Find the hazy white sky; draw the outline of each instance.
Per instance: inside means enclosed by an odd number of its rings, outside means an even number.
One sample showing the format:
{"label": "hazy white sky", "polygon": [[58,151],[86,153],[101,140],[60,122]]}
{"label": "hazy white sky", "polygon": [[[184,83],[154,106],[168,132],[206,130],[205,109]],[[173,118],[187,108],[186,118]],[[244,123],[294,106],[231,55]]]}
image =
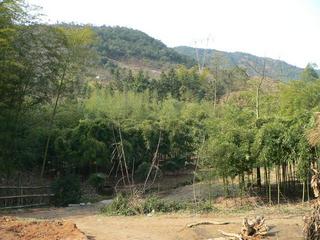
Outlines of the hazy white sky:
{"label": "hazy white sky", "polygon": [[[42,12],[47,16],[45,21],[52,23],[59,21],[64,22],[88,23],[96,25],[116,25],[129,27],[140,30],[160,40],[170,47],[183,45],[212,48],[227,51],[239,51],[251,53],[260,56],[265,56],[280,59],[303,68],[309,62],[316,62],[320,67],[320,0],[28,0],[29,3],[44,7]],[[205,39],[209,36],[211,40],[207,44]]]}

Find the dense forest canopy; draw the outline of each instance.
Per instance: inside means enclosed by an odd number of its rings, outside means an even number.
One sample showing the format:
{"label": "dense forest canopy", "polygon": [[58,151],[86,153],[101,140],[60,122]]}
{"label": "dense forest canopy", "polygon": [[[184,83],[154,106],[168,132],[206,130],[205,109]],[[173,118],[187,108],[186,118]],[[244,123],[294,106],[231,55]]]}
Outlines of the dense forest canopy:
{"label": "dense forest canopy", "polygon": [[[246,175],[254,175],[257,185],[264,177],[264,183],[270,183],[270,171],[276,169],[280,182],[293,178],[305,183],[309,177],[309,168],[317,163],[319,154],[318,146],[308,144],[308,133],[315,125],[314,113],[320,111],[320,78],[311,64],[301,73],[300,80],[284,82],[275,81],[266,73],[272,71],[271,66],[260,63],[253,78],[244,66],[232,65],[226,67],[224,56],[212,60],[201,69],[190,60],[141,32],[120,28],[38,24],[21,0],[4,0],[0,4],[0,172],[3,177],[18,171],[35,171],[44,177],[75,173],[87,177],[93,173],[102,172],[114,177],[126,175],[125,184],[145,179],[154,158],[160,172],[179,170],[198,163],[199,167],[223,179],[227,186],[229,179],[239,178],[240,185],[245,187]],[[136,71],[113,64],[106,64],[109,57],[120,61],[126,58],[149,59],[172,64],[157,77],[152,77],[143,69]],[[107,81],[99,79],[95,71],[102,68],[109,73]],[[260,169],[264,169],[264,176],[260,176]]]}
{"label": "dense forest canopy", "polygon": [[173,49],[168,48],[167,46],[160,41],[155,39],[140,31],[127,28],[123,27],[111,27],[104,26],[100,27],[93,27],[93,29],[97,34],[99,38],[99,41],[97,45],[97,49],[102,57],[102,63],[106,63],[110,59],[120,60],[135,59],[156,61],[160,64],[168,63],[175,64],[185,64],[189,66],[193,65],[195,62],[193,59],[186,56],[180,54]]}

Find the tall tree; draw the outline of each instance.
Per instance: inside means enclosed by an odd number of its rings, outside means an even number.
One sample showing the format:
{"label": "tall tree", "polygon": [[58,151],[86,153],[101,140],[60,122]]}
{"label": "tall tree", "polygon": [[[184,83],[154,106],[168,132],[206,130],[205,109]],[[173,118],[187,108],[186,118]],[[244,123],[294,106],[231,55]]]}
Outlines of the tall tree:
{"label": "tall tree", "polygon": [[49,121],[49,131],[46,142],[45,147],[41,171],[41,176],[44,176],[45,167],[47,160],[49,146],[51,138],[51,129],[53,125],[59,102],[62,97],[68,97],[77,87],[79,82],[85,80],[85,76],[84,74],[91,62],[92,51],[91,46],[94,40],[94,35],[91,29],[86,27],[82,28],[70,26],[72,27],[58,27],[58,28],[63,40],[61,47],[58,52],[59,56],[59,60],[58,73],[54,82],[53,99],[53,107],[52,114]]}

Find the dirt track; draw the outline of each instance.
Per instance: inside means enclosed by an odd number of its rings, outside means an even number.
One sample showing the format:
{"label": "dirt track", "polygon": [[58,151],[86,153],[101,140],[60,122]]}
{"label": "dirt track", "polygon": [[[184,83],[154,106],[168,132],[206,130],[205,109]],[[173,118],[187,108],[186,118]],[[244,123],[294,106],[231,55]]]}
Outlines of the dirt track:
{"label": "dirt track", "polygon": [[[95,236],[97,240],[121,240],[125,239],[134,240],[162,240],[166,239],[171,240],[194,240],[207,239],[221,236],[217,229],[220,229],[229,232],[238,232],[241,225],[241,220],[237,217],[210,218],[206,217],[199,217],[172,215],[167,215],[165,216],[147,217],[143,216],[135,217],[114,217],[90,216],[74,219],[74,221],[80,229],[91,236]],[[296,217],[288,219],[284,219],[280,217],[276,217],[269,220],[268,223],[270,226],[275,225],[276,227],[272,230],[274,233],[270,239],[302,239],[301,231],[302,227],[301,224],[302,222],[300,217]],[[221,226],[214,226],[212,225],[195,227],[191,229],[185,227],[188,223],[200,221],[205,221],[203,220],[230,221],[232,224]]]}
{"label": "dirt track", "polygon": [[[54,209],[43,210],[21,211],[12,214],[21,218],[59,219],[65,219],[70,220],[76,224],[78,228],[82,231],[92,240],[122,240],[126,239],[131,240],[199,240],[220,237],[219,229],[229,232],[238,232],[240,229],[242,217],[252,215],[256,213],[239,214],[230,216],[218,216],[213,214],[207,215],[177,214],[152,216],[150,217],[145,216],[125,217],[109,217],[98,214],[97,208],[91,207],[86,207],[82,208],[76,208]],[[273,236],[268,239],[303,239],[301,234],[302,226],[302,214],[295,215],[275,214],[265,215],[267,220],[267,224],[272,227]],[[195,227],[191,229],[184,227],[189,223],[207,220],[216,221],[227,221],[231,224],[220,226],[214,226],[212,225]]]}

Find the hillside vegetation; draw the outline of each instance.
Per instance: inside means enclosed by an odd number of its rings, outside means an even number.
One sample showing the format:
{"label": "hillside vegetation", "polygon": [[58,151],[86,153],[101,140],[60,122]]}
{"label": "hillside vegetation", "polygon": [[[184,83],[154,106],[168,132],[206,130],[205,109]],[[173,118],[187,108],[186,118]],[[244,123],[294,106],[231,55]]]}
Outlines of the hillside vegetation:
{"label": "hillside vegetation", "polygon": [[99,38],[97,46],[97,50],[100,54],[102,58],[102,63],[106,63],[110,59],[121,61],[128,61],[132,60],[141,61],[149,61],[150,64],[155,61],[158,65],[171,64],[184,64],[190,66],[196,63],[192,58],[180,54],[173,49],[169,48],[160,41],[155,39],[140,31],[123,27],[111,27],[103,26],[101,27],[93,27],[94,32],[96,32]]}
{"label": "hillside vegetation", "polygon": [[212,49],[202,49],[200,48],[196,50],[195,48],[184,46],[181,46],[173,48],[179,53],[190,57],[196,60],[196,51],[198,51],[199,58],[203,61],[205,58],[205,65],[208,66],[212,65],[212,63],[222,58],[223,60],[224,67],[231,67],[236,65],[240,67],[245,68],[250,76],[256,76],[260,74],[256,71],[260,72],[264,64],[266,65],[266,69],[268,69],[268,77],[273,79],[285,81],[292,80],[296,80],[300,78],[300,75],[303,69],[289,64],[284,61],[274,59],[270,58],[259,57],[251,54],[240,52],[228,52],[220,51]]}
{"label": "hillside vegetation", "polygon": [[[309,199],[310,168],[318,166],[320,153],[317,140],[310,142],[310,133],[318,124],[314,113],[320,111],[320,82],[318,74],[311,64],[301,71],[300,80],[284,82],[274,80],[269,76],[278,71],[272,64],[273,60],[267,59],[268,64],[256,64],[258,74],[253,78],[247,67],[240,64],[226,66],[222,60],[216,60],[200,69],[174,50],[138,31],[122,28],[38,24],[25,6],[18,0],[0,2],[0,28],[0,173],[2,182],[22,172],[34,172],[42,178],[56,179],[54,187],[58,203],[66,206],[68,198],[60,193],[71,194],[71,189],[78,192],[71,197],[73,202],[79,201],[80,192],[79,180],[88,181],[99,191],[108,180],[114,186],[135,187],[138,182],[143,193],[147,192],[157,178],[165,177],[165,173],[187,170],[196,172],[194,179],[206,181],[221,179],[225,196],[231,196],[230,185],[237,183],[241,197],[257,186],[259,194],[267,194],[269,203],[276,200],[280,204],[280,197],[299,193],[302,201]],[[123,63],[128,59],[152,61],[164,66],[158,76],[151,76],[143,66],[137,71],[109,62],[109,57]],[[109,72],[101,78],[98,71]],[[245,57],[239,57],[238,62],[243,64]],[[275,192],[272,183],[277,185]]]}

